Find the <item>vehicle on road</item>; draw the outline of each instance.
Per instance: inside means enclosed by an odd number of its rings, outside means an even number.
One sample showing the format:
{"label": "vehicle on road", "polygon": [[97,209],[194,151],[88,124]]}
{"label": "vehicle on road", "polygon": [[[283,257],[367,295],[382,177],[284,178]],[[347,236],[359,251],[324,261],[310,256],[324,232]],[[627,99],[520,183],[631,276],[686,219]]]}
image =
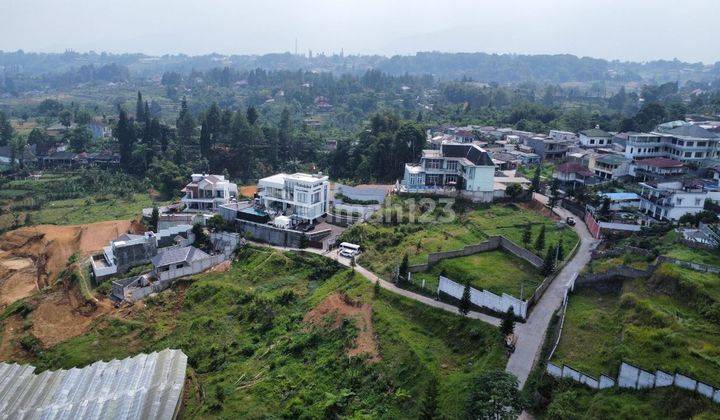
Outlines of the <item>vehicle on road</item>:
{"label": "vehicle on road", "polygon": [[569,217],[566,218],[566,223],[570,226],[574,226],[576,223],[574,219],[575,218]]}
{"label": "vehicle on road", "polygon": [[346,242],[342,242],[339,246],[339,255],[348,258],[356,257],[360,252],[360,246],[358,245]]}

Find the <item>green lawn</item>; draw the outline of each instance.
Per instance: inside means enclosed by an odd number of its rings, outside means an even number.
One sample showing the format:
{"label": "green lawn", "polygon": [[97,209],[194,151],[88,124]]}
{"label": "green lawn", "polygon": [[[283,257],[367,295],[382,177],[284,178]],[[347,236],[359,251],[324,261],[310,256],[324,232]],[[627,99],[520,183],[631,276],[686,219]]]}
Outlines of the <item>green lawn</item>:
{"label": "green lawn", "polygon": [[427,272],[413,274],[413,282],[420,285],[424,279],[426,289],[436,292],[438,284],[438,276],[441,274],[459,283],[469,282],[471,286],[479,290],[488,290],[499,295],[506,293],[519,298],[521,297],[521,287],[523,299],[529,297],[542,281],[543,277],[536,268],[524,260],[513,255],[500,250],[496,250],[457,258],[447,259],[440,262]]}
{"label": "green lawn", "polygon": [[[99,322],[87,333],[42,352],[29,360],[41,368],[64,368],[171,347],[183,350],[188,356],[189,369],[188,394],[183,415],[188,418],[345,418],[420,418],[426,411],[439,418],[461,418],[469,416],[465,410],[469,383],[479,374],[489,369],[503,369],[506,362],[498,330],[478,321],[468,320],[383,291],[375,299],[372,285],[363,278],[325,258],[311,254],[284,253],[264,248],[245,248],[228,272],[199,275],[147,301],[146,308],[135,306],[133,315],[127,319],[107,318]],[[339,328],[311,328],[302,321],[305,314],[327,296],[342,291],[352,299],[372,305],[372,319],[381,358],[378,363],[366,363],[362,357],[348,357],[346,353],[358,332],[354,321],[343,322]]]}
{"label": "green lawn", "polygon": [[468,209],[457,213],[457,217],[452,221],[443,223],[436,220],[428,223],[403,223],[395,225],[383,224],[376,221],[356,225],[344,233],[344,240],[362,245],[363,251],[358,262],[369,269],[389,278],[399,265],[406,252],[411,265],[425,263],[428,253],[460,249],[465,246],[479,243],[494,235],[503,235],[521,246],[523,229],[528,223],[532,224],[532,240],[529,248],[536,253],[541,253],[532,247],[543,224],[546,229],[546,246],[556,243],[561,237],[567,254],[578,241],[578,236],[573,230],[566,227],[558,228],[555,221],[535,211],[519,207],[515,205],[495,204],[488,206]]}
{"label": "green lawn", "polygon": [[602,373],[616,376],[622,359],[649,370],[662,369],[670,372],[679,371],[720,387],[720,330],[715,305],[700,302],[707,296],[692,287],[701,285],[715,289],[720,279],[687,274],[686,270],[679,271],[662,267],[650,280],[625,281],[620,294],[602,294],[586,289],[570,296],[562,337],[554,358],[554,362],[567,364],[588,374],[595,375]]}

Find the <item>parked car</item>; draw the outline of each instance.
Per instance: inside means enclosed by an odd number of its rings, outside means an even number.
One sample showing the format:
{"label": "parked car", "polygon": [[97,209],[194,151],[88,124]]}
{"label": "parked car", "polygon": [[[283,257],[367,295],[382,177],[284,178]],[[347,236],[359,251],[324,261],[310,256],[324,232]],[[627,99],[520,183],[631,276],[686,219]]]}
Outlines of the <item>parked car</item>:
{"label": "parked car", "polygon": [[575,218],[569,217],[566,218],[566,223],[570,226],[574,226],[576,223],[574,219]]}

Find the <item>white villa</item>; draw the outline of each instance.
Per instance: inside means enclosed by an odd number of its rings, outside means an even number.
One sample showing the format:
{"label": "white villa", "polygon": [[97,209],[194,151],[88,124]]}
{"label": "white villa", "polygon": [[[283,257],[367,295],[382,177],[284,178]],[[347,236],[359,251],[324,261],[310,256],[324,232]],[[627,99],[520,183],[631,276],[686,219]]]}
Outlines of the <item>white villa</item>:
{"label": "white villa", "polygon": [[258,183],[258,196],[265,209],[274,210],[287,216],[293,216],[304,221],[313,221],[325,215],[329,209],[328,176],[301,173],[289,174],[281,173],[272,176],[260,179]]}
{"label": "white villa", "polygon": [[196,174],[192,174],[190,183],[185,186],[181,191],[185,193],[181,200],[186,205],[186,211],[195,212],[217,212],[220,205],[227,204],[236,199],[237,195],[237,185],[226,180],[224,176],[220,175]]}
{"label": "white villa", "polygon": [[445,142],[439,150],[423,150],[421,160],[419,164],[406,163],[403,181],[399,188],[400,192],[452,195],[457,194],[476,202],[489,202],[493,200],[495,167],[491,157],[484,149],[475,144]]}
{"label": "white villa", "polygon": [[695,214],[701,212],[704,208],[705,201],[708,196],[708,192],[701,187],[690,184],[686,184],[681,181],[671,181],[669,182],[643,182],[639,184],[641,187],[641,193],[640,210],[645,213],[659,220],[669,220],[676,221],[686,214]]}

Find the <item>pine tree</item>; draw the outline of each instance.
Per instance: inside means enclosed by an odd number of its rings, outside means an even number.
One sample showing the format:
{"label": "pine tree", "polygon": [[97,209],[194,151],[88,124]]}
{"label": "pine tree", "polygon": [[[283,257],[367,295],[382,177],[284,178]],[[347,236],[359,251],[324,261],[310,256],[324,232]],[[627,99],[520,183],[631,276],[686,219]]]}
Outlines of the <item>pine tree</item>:
{"label": "pine tree", "polygon": [[545,276],[550,275],[555,269],[556,247],[548,247],[543,263],[541,270],[541,273]]}
{"label": "pine tree", "polygon": [[129,171],[132,165],[132,156],[133,148],[136,138],[133,121],[129,119],[125,110],[121,110],[116,128],[115,136],[118,140],[119,145],[120,163],[124,170]]}
{"label": "pine tree", "polygon": [[537,164],[531,184],[531,190],[530,188],[531,193],[538,192],[540,189],[540,178],[541,166]]}
{"label": "pine tree", "polygon": [[403,282],[407,280],[409,263],[407,254],[404,254],[403,258],[399,267],[398,274],[398,284],[402,284]]}
{"label": "pine tree", "polygon": [[501,332],[503,336],[507,336],[513,333],[514,329],[515,321],[515,316],[513,311],[513,307],[510,307],[503,315],[501,322],[500,328],[500,332]]}
{"label": "pine tree", "polygon": [[184,150],[185,146],[192,144],[192,140],[195,128],[195,122],[190,114],[186,98],[184,96],[181,103],[181,107],[176,124],[178,143],[179,148],[177,152],[180,158],[184,160]]}
{"label": "pine tree", "polygon": [[155,231],[156,232],[158,228],[159,216],[159,210],[157,206],[154,206],[152,210],[151,219],[150,217],[149,225],[151,231]]}
{"label": "pine tree", "polygon": [[527,249],[529,248],[532,238],[532,226],[529,222],[525,227],[523,233],[522,239],[523,243],[523,246]]}
{"label": "pine tree", "polygon": [[292,124],[289,110],[285,107],[281,114],[278,137],[279,158],[282,164],[286,163],[287,161],[291,159],[291,152],[292,148],[291,146]]}
{"label": "pine tree", "polygon": [[467,315],[469,311],[471,306],[470,293],[470,284],[465,282],[465,287],[461,298],[458,303],[458,309],[459,313],[463,315]]}
{"label": "pine tree", "polygon": [[553,179],[553,180],[550,187],[550,194],[548,204],[552,210],[553,207],[554,208],[558,201],[560,197],[559,196],[559,180],[557,179]]}
{"label": "pine tree", "polygon": [[246,117],[250,125],[255,125],[259,118],[259,115],[255,107],[251,106],[250,105],[247,109],[246,113]]}
{"label": "pine tree", "polygon": [[201,125],[200,138],[200,152],[202,157],[209,159],[210,155],[211,143],[211,137],[210,130],[207,118],[202,121]]}
{"label": "pine tree", "polygon": [[538,236],[536,239],[534,246],[535,248],[538,252],[542,252],[545,248],[545,241],[546,229],[545,225],[542,225]]}
{"label": "pine tree", "polygon": [[563,240],[561,239],[563,238],[559,239],[557,246],[557,260],[559,261],[563,261],[565,256],[564,251]]}
{"label": "pine tree", "polygon": [[379,280],[376,280],[373,287],[373,294],[375,298],[379,297],[379,296],[381,292],[381,288],[379,282]]}
{"label": "pine tree", "polygon": [[135,120],[139,122],[143,122],[145,121],[144,110],[145,112],[144,104],[141,92],[139,91],[138,91],[137,95]]}

